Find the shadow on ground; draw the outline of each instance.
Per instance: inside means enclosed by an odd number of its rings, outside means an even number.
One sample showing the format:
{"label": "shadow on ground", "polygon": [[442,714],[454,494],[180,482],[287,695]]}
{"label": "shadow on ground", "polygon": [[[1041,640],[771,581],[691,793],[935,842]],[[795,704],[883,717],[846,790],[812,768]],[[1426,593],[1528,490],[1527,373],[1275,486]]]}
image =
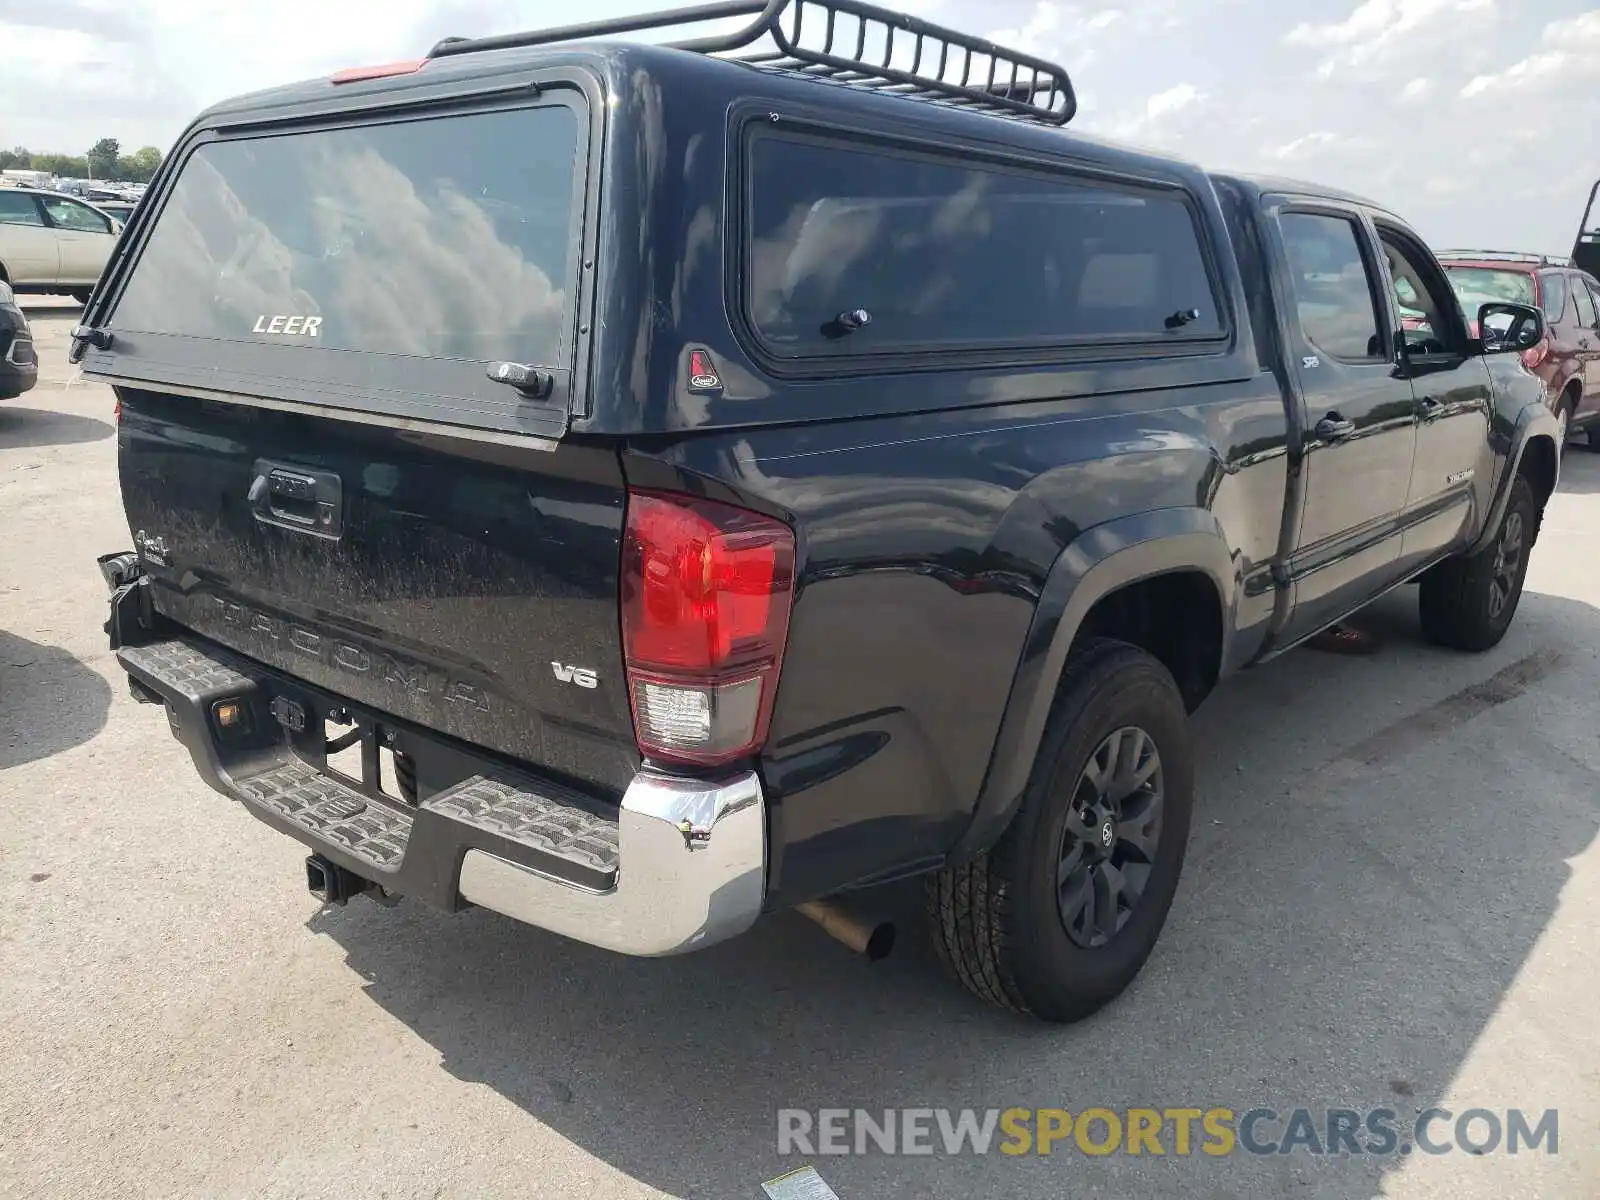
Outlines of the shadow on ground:
{"label": "shadow on ground", "polygon": [[110,423],[96,419],[52,411],[18,408],[9,403],[0,403],[0,450],[74,444],[96,441],[112,436],[116,430]]}
{"label": "shadow on ground", "polygon": [[[767,920],[744,939],[678,960],[640,961],[614,957],[478,911],[447,918],[409,905],[390,913],[362,901],[316,915],[311,928],[338,941],[372,998],[434,1047],[455,1077],[488,1086],[597,1158],[674,1197],[759,1196],[759,1183],[801,1163],[776,1154],[777,1109],[932,1107],[1199,1108],[1394,1107],[1403,1125],[1445,1092],[1556,908],[1572,859],[1596,837],[1596,757],[1578,758],[1545,741],[1520,696],[1592,695],[1599,618],[1587,605],[1530,592],[1508,641],[1487,657],[1455,656],[1420,644],[1411,589],[1403,589],[1366,614],[1385,646],[1375,658],[1297,652],[1228,683],[1197,716],[1202,792],[1180,897],[1156,956],[1127,995],[1092,1021],[1053,1029],[983,1007],[941,977],[915,924],[891,960],[869,967],[792,913]],[[841,1196],[1099,1195],[1372,1197],[1400,1158],[1087,1158],[1069,1147],[1053,1157],[814,1158]],[[914,888],[880,898],[900,910],[916,904]]]}
{"label": "shadow on ground", "polygon": [[54,755],[87,742],[105,726],[111,701],[110,687],[102,677],[62,648],[35,643],[0,629],[0,771]]}

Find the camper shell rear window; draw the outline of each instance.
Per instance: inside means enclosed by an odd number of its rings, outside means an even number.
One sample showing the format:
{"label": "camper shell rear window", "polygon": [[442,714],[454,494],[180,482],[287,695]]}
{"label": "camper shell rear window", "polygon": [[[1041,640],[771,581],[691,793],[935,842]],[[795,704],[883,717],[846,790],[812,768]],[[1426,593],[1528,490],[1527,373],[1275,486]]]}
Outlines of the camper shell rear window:
{"label": "camper shell rear window", "polygon": [[[1215,341],[1225,334],[1224,318],[1190,198],[1177,187],[951,157],[867,139],[757,133],[747,143],[745,319],[764,351],[778,360],[903,354],[907,352],[1120,345],[1162,347]],[[840,316],[865,311],[871,323],[853,325]]]}
{"label": "camper shell rear window", "polygon": [[115,334],[115,363],[104,374],[287,400],[351,406],[444,423],[526,431],[527,398],[487,378],[486,364],[508,360],[551,370],[558,384],[545,408],[570,401],[575,329],[575,298],[588,137],[582,96],[551,91],[556,100],[529,106],[202,140],[185,158],[104,324]]}

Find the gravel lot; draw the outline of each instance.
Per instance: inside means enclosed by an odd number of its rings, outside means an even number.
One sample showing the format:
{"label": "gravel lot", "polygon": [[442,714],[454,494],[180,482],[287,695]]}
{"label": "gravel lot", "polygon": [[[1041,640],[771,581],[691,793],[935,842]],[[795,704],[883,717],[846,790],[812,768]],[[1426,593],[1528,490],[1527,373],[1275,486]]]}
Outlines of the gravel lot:
{"label": "gravel lot", "polygon": [[776,1152],[776,1110],[783,1107],[1351,1107],[1561,1110],[1558,1155],[1088,1157],[1068,1147],[1049,1157],[828,1158],[815,1163],[844,1200],[896,1197],[1592,1197],[1600,1192],[1600,849],[1600,455],[1570,451],[1512,635],[1487,657],[1454,656],[1420,644],[1413,590],[1390,596],[1366,618],[1387,643],[1371,660],[1301,652],[1226,685],[1201,712],[1202,797],[1188,870],[1161,948],[1129,995],[1094,1021],[1063,1031],[992,1013],[940,977],[916,925],[887,963],[866,965],[797,916],[772,919],[743,940],[683,959],[641,963],[611,956],[478,912],[448,918],[411,905],[319,911],[301,879],[302,850],[201,785],[157,710],[132,703],[103,641],[104,593],[93,556],[130,544],[116,494],[111,396],[64,363],[75,305],[31,301],[47,377],[32,394],[0,405],[0,1087],[0,1196],[760,1197],[760,1182],[803,1164]]}

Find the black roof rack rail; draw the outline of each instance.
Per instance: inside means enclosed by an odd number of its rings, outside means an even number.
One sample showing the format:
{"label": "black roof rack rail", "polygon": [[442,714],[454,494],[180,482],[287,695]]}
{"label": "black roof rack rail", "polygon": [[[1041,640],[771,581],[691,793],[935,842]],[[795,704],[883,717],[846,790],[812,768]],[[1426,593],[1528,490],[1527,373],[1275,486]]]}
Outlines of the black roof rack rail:
{"label": "black roof rack rail", "polygon": [[[549,29],[477,38],[444,38],[430,50],[429,59],[500,49],[546,45],[751,16],[751,22],[735,32],[667,43],[670,47],[853,85],[1001,115],[1024,117],[1054,125],[1066,125],[1076,113],[1077,101],[1069,75],[1062,66],[921,20],[856,0],[724,0],[690,7]],[[812,34],[821,44],[801,45],[802,35]],[[740,56],[734,52],[759,46],[756,53]]]}
{"label": "black roof rack rail", "polygon": [[1449,258],[1530,263],[1542,266],[1571,267],[1573,260],[1565,257],[1532,253],[1466,249],[1450,249],[1437,252],[1436,257],[1442,260]]}

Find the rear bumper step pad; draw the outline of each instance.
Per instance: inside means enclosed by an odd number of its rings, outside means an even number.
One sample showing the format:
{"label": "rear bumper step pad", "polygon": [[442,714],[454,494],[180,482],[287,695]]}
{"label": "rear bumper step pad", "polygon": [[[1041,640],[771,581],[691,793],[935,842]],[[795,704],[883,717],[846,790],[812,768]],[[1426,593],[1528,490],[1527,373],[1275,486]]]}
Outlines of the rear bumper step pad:
{"label": "rear bumper step pad", "polygon": [[[171,727],[210,786],[243,804],[253,815],[371,882],[449,911],[473,903],[562,934],[627,954],[659,957],[708,945],[747,930],[761,909],[765,889],[767,816],[759,778],[750,772],[712,783],[641,770],[613,815],[564,786],[491,767],[429,797],[416,806],[367,794],[298,756],[270,712],[274,700],[288,699],[319,713],[344,702],[187,634],[117,650],[119,661],[138,688],[164,701]],[[219,727],[213,710],[221,701],[241,704],[248,718],[228,732]],[[431,735],[408,726],[412,737]]]}

